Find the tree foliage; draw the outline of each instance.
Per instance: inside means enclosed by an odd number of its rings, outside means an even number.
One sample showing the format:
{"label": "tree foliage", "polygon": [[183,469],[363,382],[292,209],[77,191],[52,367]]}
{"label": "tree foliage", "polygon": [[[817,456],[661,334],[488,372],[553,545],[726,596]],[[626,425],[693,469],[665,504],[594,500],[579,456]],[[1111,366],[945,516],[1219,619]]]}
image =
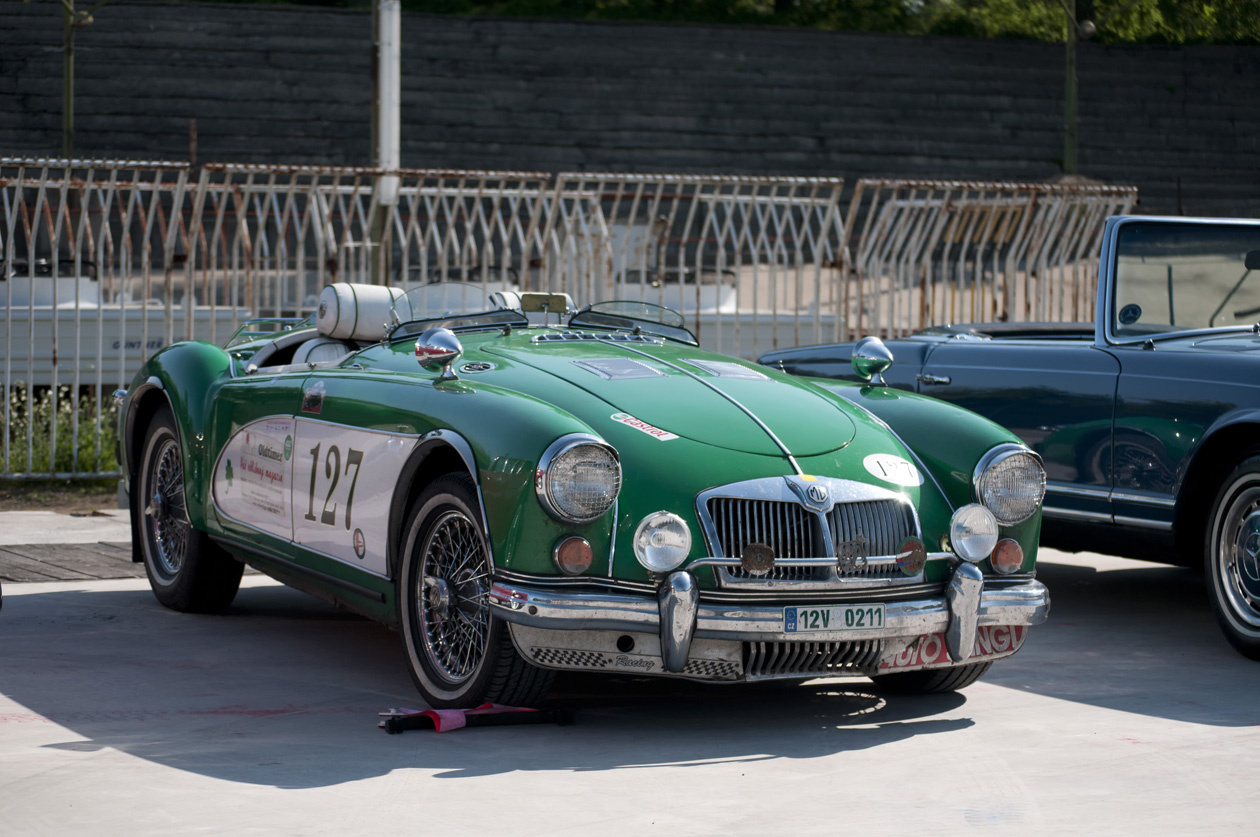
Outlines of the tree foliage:
{"label": "tree foliage", "polygon": [[[560,17],[587,19],[784,25],[839,30],[1061,41],[1065,36],[1067,18],[1061,0],[402,0],[407,11],[447,14],[477,14]],[[1098,40],[1107,43],[1260,43],[1260,0],[1077,0],[1077,19],[1098,22]],[[368,0],[324,0],[323,5],[364,6]]]}

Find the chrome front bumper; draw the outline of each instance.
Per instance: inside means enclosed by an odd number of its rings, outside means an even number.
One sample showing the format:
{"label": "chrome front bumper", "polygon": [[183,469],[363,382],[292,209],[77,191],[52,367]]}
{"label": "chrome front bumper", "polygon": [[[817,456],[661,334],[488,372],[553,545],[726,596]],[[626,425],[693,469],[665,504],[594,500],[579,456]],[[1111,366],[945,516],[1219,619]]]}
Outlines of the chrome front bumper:
{"label": "chrome front bumper", "polygon": [[491,585],[490,602],[495,616],[515,626],[551,631],[573,631],[587,636],[601,632],[659,636],[658,654],[664,673],[683,673],[694,642],[785,642],[846,643],[883,640],[888,646],[884,656],[889,658],[921,638],[942,634],[951,662],[960,663],[970,659],[980,626],[1033,626],[1043,623],[1049,615],[1050,599],[1047,587],[1033,579],[1016,585],[985,588],[983,576],[973,564],[961,564],[941,596],[886,603],[883,627],[798,633],[785,630],[783,605],[701,603],[695,579],[688,571],[676,571],[665,578],[655,598],[612,592],[586,593],[501,580]]}

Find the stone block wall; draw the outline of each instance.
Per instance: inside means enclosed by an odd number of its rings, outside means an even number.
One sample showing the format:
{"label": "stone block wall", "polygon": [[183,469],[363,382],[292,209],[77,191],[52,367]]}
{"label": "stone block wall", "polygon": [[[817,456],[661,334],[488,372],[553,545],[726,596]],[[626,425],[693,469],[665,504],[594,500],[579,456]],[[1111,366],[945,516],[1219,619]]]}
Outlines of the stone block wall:
{"label": "stone block wall", "polygon": [[[844,176],[851,184],[862,176],[1040,181],[1058,174],[1062,155],[1063,57],[1062,45],[755,28],[407,15],[403,18],[403,164],[408,167]],[[76,157],[188,160],[190,120],[196,119],[197,161],[366,165],[370,163],[371,12],[283,6],[118,1],[97,10],[95,24],[79,31],[76,43]],[[1111,47],[1087,43],[1079,51],[1081,173],[1108,183],[1137,184],[1141,212],[1260,216],[1260,47]],[[61,148],[61,18],[56,3],[0,0],[0,155],[58,156]]]}

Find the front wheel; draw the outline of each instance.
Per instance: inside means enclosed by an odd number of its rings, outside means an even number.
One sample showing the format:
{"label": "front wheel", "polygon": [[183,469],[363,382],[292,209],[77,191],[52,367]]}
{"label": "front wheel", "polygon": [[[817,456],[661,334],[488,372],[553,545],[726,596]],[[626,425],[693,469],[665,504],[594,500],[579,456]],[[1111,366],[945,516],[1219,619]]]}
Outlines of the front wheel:
{"label": "front wheel", "polygon": [[550,687],[554,674],[528,664],[515,650],[505,624],[493,616],[488,602],[491,566],[474,484],[466,474],[441,476],[420,495],[412,509],[406,531],[398,590],[399,622],[408,665],[415,685],[431,708],[471,708],[487,702],[527,706],[540,700]]}
{"label": "front wheel", "polygon": [[190,522],[186,507],[184,459],[171,410],[164,406],[153,417],[146,432],[135,489],[138,493],[133,506],[134,519],[138,520],[142,553],[147,575],[156,598],[165,606],[181,612],[213,613],[225,610],[237,594],[244,567],[214,543]]}
{"label": "front wheel", "polygon": [[871,676],[872,681],[884,691],[906,694],[927,694],[957,691],[973,684],[990,668],[992,662],[981,662],[940,669],[932,669]]}
{"label": "front wheel", "polygon": [[1260,660],[1260,456],[1253,456],[1240,463],[1226,479],[1214,502],[1205,539],[1205,571],[1210,604],[1230,644],[1243,655],[1254,660]]}

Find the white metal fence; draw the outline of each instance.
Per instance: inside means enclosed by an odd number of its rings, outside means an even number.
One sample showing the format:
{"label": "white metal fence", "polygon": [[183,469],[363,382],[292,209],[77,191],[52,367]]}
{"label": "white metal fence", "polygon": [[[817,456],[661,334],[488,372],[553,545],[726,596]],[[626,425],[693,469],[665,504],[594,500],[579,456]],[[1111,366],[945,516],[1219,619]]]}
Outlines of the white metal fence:
{"label": "white metal fence", "polygon": [[856,186],[847,216],[854,225],[844,243],[853,265],[851,280],[845,287],[843,334],[902,335],[927,326],[957,322],[1093,320],[1098,255],[1105,217],[1128,212],[1136,201],[1136,187],[897,180],[861,180]]}
{"label": "white metal fence", "polygon": [[209,165],[196,172],[185,164],[3,160],[0,164],[0,360],[5,396],[0,412],[0,479],[115,475],[111,390],[125,385],[146,356],[177,339],[224,341],[249,317],[308,315],[324,284],[336,281],[381,282],[404,286],[454,279],[497,289],[564,291],[581,304],[610,299],[642,299],[678,309],[706,347],[751,358],[771,348],[846,338],[863,333],[897,334],[944,321],[999,319],[1086,319],[1090,314],[1098,238],[1106,215],[1129,209],[1137,192],[1127,188],[860,180],[845,215],[840,179],[608,174],[485,172]]}

